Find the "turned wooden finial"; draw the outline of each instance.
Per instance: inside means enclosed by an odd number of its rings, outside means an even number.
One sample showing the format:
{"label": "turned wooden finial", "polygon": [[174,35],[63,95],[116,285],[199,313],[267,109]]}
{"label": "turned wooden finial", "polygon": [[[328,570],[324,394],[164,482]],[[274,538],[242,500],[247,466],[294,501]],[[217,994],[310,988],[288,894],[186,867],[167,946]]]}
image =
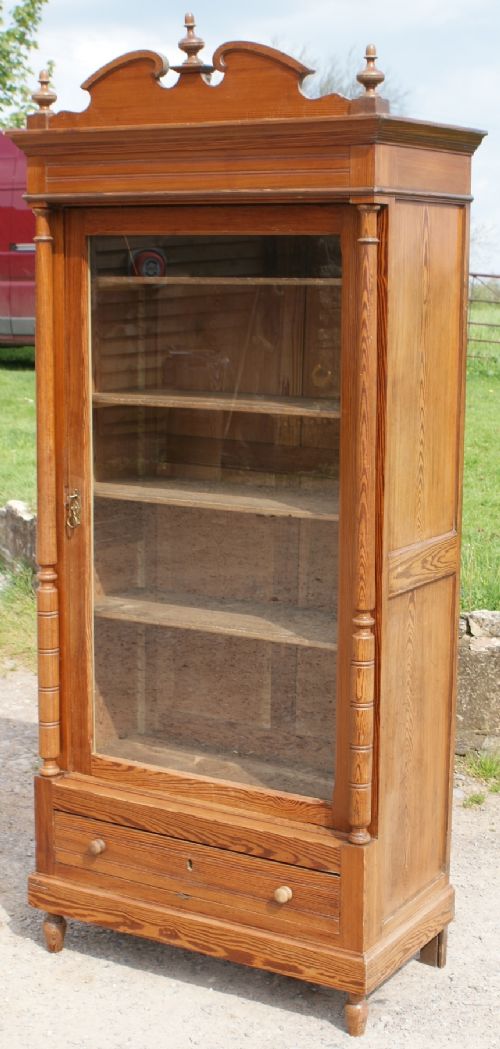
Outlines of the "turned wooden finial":
{"label": "turned wooden finial", "polygon": [[204,40],[195,34],[195,28],[196,24],[194,15],[186,12],[184,25],[186,29],[186,35],[180,40],[178,45],[180,50],[184,52],[187,56],[185,60],[181,65],[171,67],[176,71],[182,74],[191,72],[207,74],[213,72],[213,66],[205,64],[199,57],[198,53],[205,45]]}
{"label": "turned wooden finial", "polygon": [[375,65],[377,57],[376,48],[374,44],[367,45],[365,54],[366,66],[357,76],[357,80],[365,89],[367,97],[375,97],[377,87],[385,80],[385,75]]}
{"label": "turned wooden finial", "polygon": [[195,19],[193,13],[185,13],[185,27],[187,31],[185,36],[179,42],[179,46],[180,50],[184,51],[188,56],[183,64],[185,65],[202,64],[201,60],[198,56],[198,52],[204,47],[204,41],[195,34]]}
{"label": "turned wooden finial", "polygon": [[50,78],[48,70],[41,70],[39,77],[40,88],[31,95],[32,99],[38,106],[38,112],[44,113],[48,113],[52,112],[52,105],[57,100],[57,96],[53,89],[50,88]]}

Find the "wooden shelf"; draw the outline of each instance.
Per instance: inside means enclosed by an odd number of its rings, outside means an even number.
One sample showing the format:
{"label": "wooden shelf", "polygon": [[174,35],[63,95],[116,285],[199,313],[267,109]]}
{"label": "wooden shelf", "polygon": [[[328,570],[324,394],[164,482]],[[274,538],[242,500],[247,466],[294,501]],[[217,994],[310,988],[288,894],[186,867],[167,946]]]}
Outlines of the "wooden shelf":
{"label": "wooden shelf", "polygon": [[177,392],[164,389],[157,389],[152,391],[136,390],[129,390],[121,392],[94,392],[93,403],[98,406],[106,407],[115,406],[132,406],[155,407],[250,413],[319,418],[340,418],[340,406],[338,400],[328,399],[315,399],[266,395],[241,395],[236,397],[224,394],[205,392]]}
{"label": "wooden shelf", "polygon": [[117,620],[140,623],[148,625],[223,635],[245,639],[255,639],[277,644],[283,644],[336,651],[336,624],[332,616],[293,607],[264,605],[242,602],[225,601],[207,598],[197,599],[192,595],[170,594],[168,601],[146,592],[131,592],[99,598],[95,605],[95,614],[99,619]]}
{"label": "wooden shelf", "polygon": [[318,287],[342,285],[342,278],[264,277],[254,277],[250,276],[236,277],[171,276],[163,277],[151,277],[127,276],[99,276],[94,278],[93,285],[101,289],[127,287],[127,288],[162,287],[186,285],[225,286],[314,286]]}
{"label": "wooden shelf", "polygon": [[100,741],[95,754],[138,764],[182,772],[199,776],[221,779],[251,786],[278,790],[320,799],[330,799],[333,788],[333,776],[308,767],[306,762],[270,760],[259,759],[252,755],[235,754],[234,747],[230,753],[219,749],[174,743],[169,736],[168,744],[157,737],[133,735],[126,738],[112,738]]}
{"label": "wooden shelf", "polygon": [[113,482],[94,482],[94,492],[96,497],[114,500],[148,503],[171,506],[260,515],[271,517],[286,517],[327,521],[339,521],[336,485],[332,494],[298,489],[249,486],[233,486],[214,483],[171,480],[160,481],[156,479]]}

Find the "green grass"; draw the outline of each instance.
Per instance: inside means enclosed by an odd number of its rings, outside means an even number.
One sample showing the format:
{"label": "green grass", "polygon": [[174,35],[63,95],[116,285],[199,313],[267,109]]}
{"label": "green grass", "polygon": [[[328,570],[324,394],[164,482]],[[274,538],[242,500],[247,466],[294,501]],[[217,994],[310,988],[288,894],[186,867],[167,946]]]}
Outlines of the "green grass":
{"label": "green grass", "polygon": [[[492,610],[500,608],[500,460],[498,453],[500,429],[500,344],[491,341],[483,343],[470,342],[467,366],[467,383],[463,517],[461,604],[464,610],[483,608]],[[471,329],[476,337],[489,340],[500,339],[500,305],[481,302],[473,305],[471,317],[489,324],[498,324],[498,328],[483,327]]]}
{"label": "green grass", "polygon": [[33,346],[18,346],[14,347],[0,346],[0,365],[5,364],[15,368],[23,368],[34,365],[35,357],[35,351]]}
{"label": "green grass", "polygon": [[475,793],[468,796],[463,802],[463,808],[470,808],[480,806],[483,804],[486,799],[486,795],[482,793]]}
{"label": "green grass", "polygon": [[500,787],[500,754],[482,754],[472,753],[467,756],[465,760],[465,770],[472,776],[488,785],[492,789]]}
{"label": "green grass", "polygon": [[500,793],[500,753],[483,753],[471,752],[463,758],[456,758],[456,765],[457,769],[478,781],[484,789],[480,792],[470,794],[463,802],[463,806],[467,808],[482,805],[486,798],[485,788],[490,793]]}
{"label": "green grass", "polygon": [[[15,364],[0,362],[0,507],[13,498],[25,501],[33,509],[36,504],[35,456],[35,376],[33,367],[27,360],[33,348],[26,348],[23,355]],[[10,355],[15,351],[8,349]]]}
{"label": "green grass", "polygon": [[[498,455],[500,408],[500,345],[490,340],[500,338],[500,327],[496,329],[484,326],[471,329],[473,336],[490,341],[469,344],[467,371],[467,408],[466,413],[461,602],[463,611],[478,608],[500,609],[500,459]],[[14,348],[0,348],[0,507],[10,499],[21,499],[34,509],[36,498],[35,469],[35,424],[33,347]],[[500,323],[500,307],[482,301],[472,307],[472,320],[482,320],[484,325]],[[14,589],[19,592],[19,582]]]}
{"label": "green grass", "polygon": [[35,597],[33,586],[33,574],[30,568],[22,566],[16,574],[2,569],[0,596],[0,658],[11,660],[14,666],[19,665],[31,670],[36,670],[36,630]]}

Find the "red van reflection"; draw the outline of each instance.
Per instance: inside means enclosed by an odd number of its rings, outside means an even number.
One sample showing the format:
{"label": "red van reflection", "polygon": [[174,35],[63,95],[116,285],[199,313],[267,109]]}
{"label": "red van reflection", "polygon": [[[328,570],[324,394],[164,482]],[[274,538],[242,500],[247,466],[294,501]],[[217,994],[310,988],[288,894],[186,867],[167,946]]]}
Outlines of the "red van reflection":
{"label": "red van reflection", "polygon": [[22,197],[26,190],[26,160],[24,155],[10,140],[0,133],[0,344],[9,345],[33,344],[34,340],[35,266],[34,245],[35,219]]}

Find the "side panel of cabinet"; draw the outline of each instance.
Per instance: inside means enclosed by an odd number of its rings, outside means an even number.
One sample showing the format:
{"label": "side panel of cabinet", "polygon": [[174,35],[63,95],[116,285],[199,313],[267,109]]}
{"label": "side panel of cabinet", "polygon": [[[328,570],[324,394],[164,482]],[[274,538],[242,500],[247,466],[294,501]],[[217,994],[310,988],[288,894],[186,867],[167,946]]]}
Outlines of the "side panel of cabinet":
{"label": "side panel of cabinet", "polygon": [[[453,678],[454,628],[454,578],[446,578],[433,585],[424,586],[400,595],[389,602],[386,626],[386,637],[390,646],[391,667],[384,676],[382,752],[381,833],[388,846],[383,853],[383,889],[387,916],[433,881],[445,867],[448,789],[448,745],[450,729],[450,698]],[[387,700],[392,706],[391,724],[385,723],[384,708]],[[388,775],[388,769],[394,770],[391,780]]]}
{"label": "side panel of cabinet", "polygon": [[389,274],[384,536],[381,637],[379,831],[382,846],[379,891],[380,920],[397,922],[397,911],[442,878],[448,863],[450,774],[453,738],[458,587],[460,490],[462,453],[466,221],[463,207],[395,202],[389,216]]}
{"label": "side panel of cabinet", "polygon": [[391,224],[389,252],[389,329],[387,411],[388,423],[386,509],[388,551],[395,551],[420,541],[447,533],[456,527],[458,461],[457,456],[457,433],[460,416],[458,391],[461,372],[461,315],[463,235],[462,211],[453,207],[398,203],[394,208]]}

